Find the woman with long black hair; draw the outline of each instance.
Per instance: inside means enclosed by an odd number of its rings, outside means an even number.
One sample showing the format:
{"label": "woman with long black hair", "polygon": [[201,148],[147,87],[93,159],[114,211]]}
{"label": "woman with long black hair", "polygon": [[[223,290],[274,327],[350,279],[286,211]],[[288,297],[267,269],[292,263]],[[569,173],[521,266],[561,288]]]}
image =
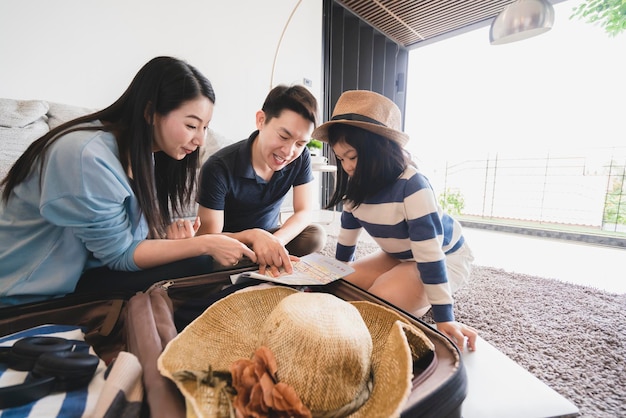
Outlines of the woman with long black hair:
{"label": "woman with long black hair", "polygon": [[107,108],[62,124],[32,143],[16,162],[2,182],[4,188],[0,205],[0,304],[15,304],[64,295],[78,290],[119,288],[141,290],[155,281],[210,272],[214,261],[223,265],[234,265],[245,255],[255,261],[254,253],[239,241],[220,234],[194,236],[199,224],[181,219],[183,210],[192,200],[199,163],[199,147],[203,145],[215,102],[215,95],[211,84],[197,69],[183,61],[172,57],[156,57],[142,67],[121,97]]}

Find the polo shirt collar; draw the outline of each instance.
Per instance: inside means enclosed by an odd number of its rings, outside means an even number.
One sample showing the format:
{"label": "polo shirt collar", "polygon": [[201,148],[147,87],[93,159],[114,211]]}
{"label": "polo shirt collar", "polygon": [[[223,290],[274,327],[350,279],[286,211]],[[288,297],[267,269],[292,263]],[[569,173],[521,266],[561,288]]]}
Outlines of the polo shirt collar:
{"label": "polo shirt collar", "polygon": [[243,178],[254,179],[256,178],[255,173],[252,167],[251,156],[251,152],[252,144],[254,140],[258,134],[258,129],[251,134],[247,140],[238,147],[235,166],[236,168],[236,175]]}
{"label": "polo shirt collar", "polygon": [[[259,180],[260,178],[256,174],[253,168],[251,159],[252,153],[252,144],[259,134],[259,130],[255,130],[237,151],[237,176],[250,179]],[[279,171],[275,172],[273,176],[284,176],[284,171],[292,169],[293,160],[292,162]]]}

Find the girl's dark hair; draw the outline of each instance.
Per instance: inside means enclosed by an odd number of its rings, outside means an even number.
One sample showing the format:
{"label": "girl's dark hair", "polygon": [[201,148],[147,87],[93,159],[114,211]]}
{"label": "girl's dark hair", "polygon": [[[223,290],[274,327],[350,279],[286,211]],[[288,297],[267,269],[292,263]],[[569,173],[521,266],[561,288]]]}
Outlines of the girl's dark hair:
{"label": "girl's dark hair", "polygon": [[[14,164],[2,183],[5,187],[2,197],[6,203],[14,187],[24,181],[36,162],[43,166],[47,150],[60,136],[77,130],[104,130],[114,134],[118,145],[121,163],[127,173],[131,171],[133,178],[132,183],[140,206],[150,229],[150,238],[162,236],[173,215],[180,215],[182,208],[190,204],[196,181],[196,175],[199,164],[199,149],[178,161],[161,152],[155,153],[153,162],[153,124],[155,114],[165,115],[190,100],[203,96],[215,104],[215,95],[210,81],[194,67],[179,59],[163,56],[154,58],[140,69],[127,89],[119,99],[105,109],[71,120],[53,129],[32,143]],[[85,125],[86,123],[100,120],[104,126]]]}
{"label": "girl's dark hair", "polygon": [[332,208],[343,201],[350,202],[354,207],[358,207],[365,199],[374,195],[384,188],[393,183],[412,162],[408,153],[396,142],[374,133],[354,126],[343,124],[333,124],[328,127],[328,140],[331,147],[340,142],[344,142],[355,149],[358,157],[356,166],[353,174],[350,179],[342,167],[339,168],[335,190],[326,209]]}
{"label": "girl's dark hair", "polygon": [[262,107],[266,117],[266,123],[270,121],[272,118],[279,117],[283,110],[291,110],[313,123],[314,128],[317,126],[317,111],[318,107],[317,100],[307,88],[299,85],[290,86],[278,85],[269,92]]}

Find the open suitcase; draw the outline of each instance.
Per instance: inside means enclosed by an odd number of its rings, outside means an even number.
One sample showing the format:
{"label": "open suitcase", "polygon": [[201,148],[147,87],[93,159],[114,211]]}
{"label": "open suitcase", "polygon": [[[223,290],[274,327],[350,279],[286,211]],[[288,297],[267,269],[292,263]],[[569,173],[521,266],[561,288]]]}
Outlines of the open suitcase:
{"label": "open suitcase", "polygon": [[[92,346],[97,355],[108,364],[122,351],[128,350],[126,315],[129,302],[135,294],[129,291],[104,295],[84,294],[71,295],[50,301],[0,308],[0,337],[45,324],[73,325],[81,327],[85,334],[85,341]],[[435,353],[429,364],[424,368],[425,372],[414,378],[412,391],[402,413],[402,417],[461,417],[461,407],[467,393],[467,379],[460,353],[454,344],[444,335],[421,320],[410,315],[341,279],[326,285],[308,287],[306,291],[327,292],[347,301],[370,301],[393,309],[426,334],[435,345]],[[206,275],[182,278],[156,284],[144,293],[148,293],[158,288],[161,292],[165,289],[173,307],[175,328],[179,332],[212,303],[240,288],[261,283],[255,280],[242,285],[231,285],[230,276],[252,268],[220,271]],[[143,416],[155,415],[146,404]],[[147,389],[145,397],[149,398],[150,393]],[[159,416],[166,416],[164,411]],[[154,363],[153,372],[157,369]]]}

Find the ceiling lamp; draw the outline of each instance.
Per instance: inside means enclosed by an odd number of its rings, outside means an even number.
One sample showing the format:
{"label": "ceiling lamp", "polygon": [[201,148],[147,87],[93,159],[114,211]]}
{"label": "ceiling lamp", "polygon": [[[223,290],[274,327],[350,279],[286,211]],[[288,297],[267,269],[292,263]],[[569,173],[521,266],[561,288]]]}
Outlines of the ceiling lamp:
{"label": "ceiling lamp", "polygon": [[551,29],[554,21],[554,9],[551,3],[546,0],[517,0],[509,5],[493,20],[490,30],[490,44],[495,45],[504,44],[529,38],[543,33]]}

